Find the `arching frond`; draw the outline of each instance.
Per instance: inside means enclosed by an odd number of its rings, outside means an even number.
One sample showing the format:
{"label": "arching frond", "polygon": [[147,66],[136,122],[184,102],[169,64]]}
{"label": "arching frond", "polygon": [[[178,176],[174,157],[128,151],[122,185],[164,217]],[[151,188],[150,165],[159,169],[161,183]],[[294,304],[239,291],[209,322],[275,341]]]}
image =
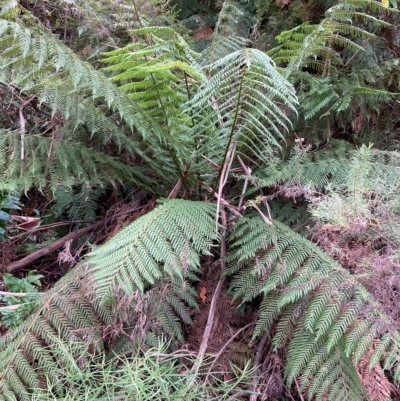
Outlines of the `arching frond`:
{"label": "arching frond", "polygon": [[198,154],[208,154],[210,159],[217,163],[222,165],[221,158],[232,143],[237,143],[237,149],[247,157],[253,157],[253,161],[265,160],[272,150],[280,147],[280,142],[284,137],[284,132],[290,124],[288,114],[296,111],[297,99],[292,86],[278,72],[273,61],[263,53],[254,49],[244,49],[233,53],[204,68],[210,73],[211,78],[199,88],[198,93],[187,103],[188,113],[196,116],[196,122],[192,130],[199,146]]}
{"label": "arching frond", "polygon": [[128,295],[133,294],[137,289],[143,291],[157,280],[166,277],[184,279],[199,270],[199,255],[209,253],[214,241],[218,238],[214,231],[213,215],[215,211],[215,205],[206,203],[177,200],[170,200],[164,202],[153,211],[140,218],[121,231],[107,243],[91,253],[89,257],[89,267],[94,279],[98,296],[106,303],[111,297],[116,288],[120,288]]}
{"label": "arching frond", "polygon": [[[57,373],[51,368],[56,360],[60,367],[70,359],[75,360],[82,370],[92,357],[100,354],[104,349],[102,325],[111,323],[113,319],[110,309],[100,305],[88,288],[84,281],[85,273],[81,266],[72,272],[66,275],[55,287],[44,294],[38,300],[39,307],[24,323],[0,339],[0,400],[31,400],[32,389],[47,389],[47,379],[55,384],[53,390],[58,396],[62,396],[65,389],[58,385]],[[75,349],[76,354],[60,354],[59,349],[56,344],[59,339],[69,342],[73,339],[81,346]]]}
{"label": "arching frond", "polygon": [[[290,384],[296,378],[300,378],[302,390],[307,391],[311,399],[322,400],[327,396],[329,400],[336,400],[339,392],[344,400],[364,400],[365,393],[357,373],[357,364],[367,353],[373,341],[380,339],[381,331],[385,330],[388,320],[377,307],[369,316],[363,313],[367,304],[378,307],[365,289],[344,269],[317,247],[282,224],[277,222],[271,226],[265,224],[261,218],[243,218],[238,221],[231,238],[234,242],[232,254],[228,258],[231,266],[227,274],[234,274],[230,290],[244,302],[251,301],[260,296],[264,298],[260,306],[260,319],[253,334],[255,338],[265,331],[271,330],[273,322],[277,322],[277,330],[272,342],[276,351],[284,347],[288,347],[285,369],[286,378]],[[382,337],[383,344],[374,355],[374,365],[383,363],[392,369],[396,368],[400,362],[398,355],[388,361],[382,350],[390,345],[399,351],[398,334],[394,333],[389,337]]]}

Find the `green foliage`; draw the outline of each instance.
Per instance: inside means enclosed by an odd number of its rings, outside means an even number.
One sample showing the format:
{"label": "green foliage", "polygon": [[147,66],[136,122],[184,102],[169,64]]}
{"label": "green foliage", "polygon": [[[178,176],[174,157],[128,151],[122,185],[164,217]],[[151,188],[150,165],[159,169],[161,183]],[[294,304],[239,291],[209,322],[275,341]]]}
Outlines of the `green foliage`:
{"label": "green foliage", "polygon": [[[227,383],[217,386],[218,394],[197,386],[199,378],[174,375],[178,365],[142,355],[148,346],[158,346],[160,337],[171,341],[170,350],[185,343],[185,327],[192,325],[192,310],[198,307],[195,283],[201,277],[203,261],[230,265],[225,273],[231,287],[229,292],[247,308],[259,307],[253,342],[266,333],[271,334],[273,352],[288,350],[284,356],[287,388],[296,380],[309,400],[364,400],[369,396],[359,375],[360,363],[366,359],[370,369],[385,368],[395,383],[400,377],[400,337],[397,331],[387,329],[391,321],[356,278],[310,241],[278,221],[296,224],[306,215],[304,204],[292,208],[287,199],[302,197],[312,203],[312,214],[340,224],[357,218],[375,224],[373,211],[396,217],[398,213],[398,155],[394,152],[378,152],[364,146],[357,151],[347,142],[330,140],[325,149],[308,153],[308,140],[297,138],[298,145],[289,160],[279,160],[282,150],[309,127],[323,127],[322,135],[329,139],[333,130],[352,127],[355,134],[361,133],[353,117],[365,111],[368,118],[383,110],[379,103],[392,104],[399,62],[377,54],[374,29],[385,29],[389,23],[373,15],[388,9],[374,0],[348,0],[331,7],[320,24],[306,24],[278,35],[281,46],[267,54],[255,49],[245,48],[233,29],[242,8],[229,1],[223,3],[209,49],[200,56],[192,51],[184,39],[170,28],[148,26],[138,17],[140,28],[133,31],[128,45],[105,53],[102,72],[81,58],[16,1],[0,1],[0,83],[8,98],[19,98],[12,110],[19,119],[0,130],[0,162],[3,189],[51,188],[59,199],[54,210],[71,218],[92,218],[106,186],[125,182],[155,195],[201,200],[170,199],[137,219],[88,255],[87,259],[39,298],[37,308],[27,320],[0,340],[0,400],[32,399],[33,388],[37,397],[64,399],[86,397],[93,391],[95,399],[146,397],[150,390],[167,398],[227,399],[237,386]],[[263,199],[274,198],[272,224],[251,215],[237,219],[246,209],[232,205],[235,199],[249,195],[244,188],[241,195],[228,173],[239,169],[239,165],[257,192],[266,187]],[[217,243],[231,252],[226,259],[218,260]],[[112,359],[113,350],[118,356],[134,352],[142,357]],[[240,162],[258,167],[257,179]],[[218,207],[210,201],[218,193]],[[275,61],[287,66],[279,70]],[[317,137],[321,131],[310,129]]]}
{"label": "green foliage", "polygon": [[[110,360],[91,358],[83,370],[81,360],[68,359],[63,370],[56,362],[51,365],[59,378],[58,382],[48,381],[48,392],[33,392],[31,400],[37,401],[51,401],[56,397],[60,401],[74,400],[97,401],[110,401],[135,399],[140,400],[145,400],[149,399],[162,401],[185,400],[202,400],[209,401],[226,400],[236,392],[240,390],[243,383],[250,382],[249,367],[242,371],[236,370],[234,379],[228,384],[220,380],[215,376],[225,372],[212,372],[208,379],[214,380],[204,382],[204,374],[186,374],[187,365],[194,363],[194,357],[187,354],[183,363],[180,357],[170,356],[166,358],[162,356],[169,350],[166,345],[158,343],[156,347],[148,350],[141,355],[137,354],[130,356],[115,356]],[[64,342],[56,338],[54,342],[59,346],[59,351],[69,355],[77,354],[78,349],[83,355],[86,351],[81,344],[77,344],[72,341]],[[59,397],[57,389],[58,385],[64,388],[64,393]]]}
{"label": "green foliage", "polygon": [[40,279],[44,276],[35,274],[32,270],[25,278],[18,278],[9,273],[5,273],[0,276],[8,291],[12,293],[26,293],[24,297],[9,295],[0,296],[0,302],[5,304],[7,306],[0,309],[1,316],[2,314],[1,323],[5,326],[11,328],[17,327],[19,325],[28,317],[35,308],[37,304],[37,299],[39,294],[38,290],[41,286]]}
{"label": "green foliage", "polygon": [[[134,125],[145,136],[159,129],[158,125],[146,118],[137,106],[132,102],[101,73],[88,63],[83,61],[58,39],[44,28],[30,13],[18,5],[11,3],[2,7],[0,18],[0,31],[3,38],[0,45],[0,63],[1,67],[0,82],[16,87],[24,94],[33,94],[38,100],[38,105],[52,116],[52,126],[43,133],[43,127],[33,126],[33,129],[39,129],[36,135],[25,135],[24,131],[1,131],[2,166],[7,168],[5,175],[7,181],[2,185],[27,190],[34,185],[40,188],[47,186],[54,188],[61,183],[70,185],[77,179],[98,184],[113,183],[119,180],[127,180],[136,181],[136,173],[145,188],[151,180],[145,177],[142,172],[121,162],[118,157],[108,155],[104,146],[114,146],[132,155],[135,151],[136,140],[129,133]],[[18,147],[18,152],[10,152],[10,148]],[[125,125],[121,127],[121,118]],[[10,159],[9,154],[15,155]]]}
{"label": "green foliage", "polygon": [[19,204],[19,198],[11,193],[7,191],[3,190],[2,192],[0,189],[0,241],[5,241],[6,239],[5,232],[6,234],[6,224],[12,220],[12,219],[9,213],[12,209],[13,210],[19,209],[18,202]]}
{"label": "green foliage", "polygon": [[[38,307],[27,320],[12,331],[7,335],[0,338],[0,400],[31,400],[31,389],[46,388],[46,377],[55,387],[51,390],[57,395],[62,396],[64,388],[57,383],[59,379],[53,363],[57,360],[64,367],[71,358],[84,364],[89,355],[96,355],[104,348],[102,329],[101,324],[111,324],[112,316],[109,309],[102,307],[90,293],[90,289],[82,281],[85,276],[84,269],[78,268],[63,277],[54,288],[41,295],[38,299]],[[81,354],[81,349],[69,354],[61,353],[53,341],[60,338],[68,342],[72,339],[88,349],[90,354]]]}
{"label": "green foliage", "polygon": [[83,185],[81,186],[71,188],[66,186],[58,186],[54,194],[56,201],[55,205],[52,208],[52,212],[57,219],[65,215],[66,215],[70,221],[83,220],[95,220],[97,215],[96,213],[101,199],[105,194],[105,189],[89,185]]}
{"label": "green foliage", "polygon": [[[360,284],[344,269],[317,247],[282,224],[277,222],[271,226],[264,223],[261,218],[241,218],[235,225],[231,238],[233,242],[232,254],[227,258],[231,265],[226,275],[233,275],[230,291],[244,302],[252,301],[261,296],[259,316],[253,335],[254,339],[266,331],[270,332],[276,324],[275,334],[272,341],[275,352],[287,347],[287,359],[285,365],[285,375],[289,384],[298,377],[302,390],[309,392],[309,399],[323,400],[327,395],[329,400],[336,400],[340,391],[342,400],[365,400],[364,389],[356,370],[358,363],[374,342],[379,339],[388,322],[384,315],[377,309],[365,315],[366,305],[376,305],[372,298]],[[378,355],[373,356],[375,363],[381,361],[387,369],[397,368],[400,362],[398,356],[389,358],[380,350]],[[393,333],[382,348],[388,349],[389,345],[399,351],[398,333]]]}
{"label": "green foliage", "polygon": [[215,205],[201,202],[195,202],[180,200],[168,200],[151,212],[147,214],[119,232],[110,242],[94,250],[90,255],[90,270],[97,285],[96,291],[98,295],[105,303],[111,298],[115,288],[121,288],[126,295],[131,295],[137,290],[143,291],[158,280],[165,277],[182,280],[194,277],[199,271],[200,263],[199,254],[209,255],[214,242],[218,237],[214,230],[213,214],[215,213]]}
{"label": "green foliage", "polygon": [[[342,0],[328,10],[325,17],[320,24],[313,25],[305,23],[289,31],[282,32],[276,39],[282,44],[270,52],[276,62],[289,62],[288,74],[303,67],[307,67],[328,73],[328,69],[343,65],[343,61],[339,52],[335,50],[335,46],[355,52],[363,51],[363,47],[357,43],[357,39],[370,40],[376,36],[364,28],[365,25],[384,27],[390,26],[390,24],[381,19],[374,17],[367,9],[378,12],[386,9],[382,3],[369,0]],[[359,24],[364,26],[356,26]]]}
{"label": "green foliage", "polygon": [[280,141],[284,138],[284,134],[290,125],[290,121],[287,114],[296,110],[297,100],[294,90],[290,83],[280,75],[271,59],[260,51],[246,48],[233,53],[204,68],[212,78],[207,82],[200,86],[198,93],[187,103],[188,111],[197,116],[192,131],[197,140],[200,155],[207,153],[209,158],[219,165],[223,165],[226,159],[228,151],[232,145],[236,147],[238,153],[245,158],[251,158],[253,162],[268,162],[273,149],[280,149]]}

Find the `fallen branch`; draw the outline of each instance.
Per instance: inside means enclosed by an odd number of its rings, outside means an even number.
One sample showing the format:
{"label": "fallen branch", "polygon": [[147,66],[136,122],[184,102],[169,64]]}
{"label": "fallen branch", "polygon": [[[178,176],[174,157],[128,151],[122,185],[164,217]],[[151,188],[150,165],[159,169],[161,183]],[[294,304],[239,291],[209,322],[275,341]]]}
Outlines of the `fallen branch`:
{"label": "fallen branch", "polygon": [[50,253],[64,246],[66,242],[71,240],[73,241],[92,231],[102,228],[105,224],[105,221],[103,220],[92,225],[72,232],[65,236],[54,242],[50,245],[46,247],[34,252],[23,258],[17,261],[11,263],[6,266],[5,271],[9,272],[9,273],[21,268]]}

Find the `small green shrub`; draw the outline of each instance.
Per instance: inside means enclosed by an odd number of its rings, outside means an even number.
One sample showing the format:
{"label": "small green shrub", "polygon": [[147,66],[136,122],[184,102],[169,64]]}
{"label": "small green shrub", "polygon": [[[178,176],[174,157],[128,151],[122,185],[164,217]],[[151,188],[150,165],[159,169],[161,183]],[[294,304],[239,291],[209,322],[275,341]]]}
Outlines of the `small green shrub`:
{"label": "small green shrub", "polygon": [[44,276],[35,274],[32,270],[25,278],[18,278],[8,272],[1,275],[1,278],[10,293],[25,293],[25,296],[18,296],[6,295],[0,296],[0,301],[7,306],[0,310],[1,316],[1,323],[5,326],[11,328],[15,327],[22,323],[36,307],[37,302],[37,298],[39,294],[38,290],[41,286],[40,279]]}

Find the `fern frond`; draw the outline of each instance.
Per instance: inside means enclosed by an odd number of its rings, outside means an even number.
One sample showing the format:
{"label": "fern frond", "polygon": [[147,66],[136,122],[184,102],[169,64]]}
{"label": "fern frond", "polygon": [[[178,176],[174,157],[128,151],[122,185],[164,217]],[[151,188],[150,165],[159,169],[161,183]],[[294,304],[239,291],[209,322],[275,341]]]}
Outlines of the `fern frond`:
{"label": "fern frond", "polygon": [[199,90],[187,105],[187,113],[195,115],[197,120],[192,133],[200,145],[198,155],[208,154],[211,159],[220,165],[221,156],[225,155],[230,143],[237,143],[238,151],[246,157],[254,156],[254,160],[262,160],[266,157],[266,153],[271,153],[271,147],[280,148],[279,140],[285,137],[283,133],[291,123],[285,110],[295,112],[297,105],[297,99],[291,86],[277,71],[275,65],[269,57],[256,49],[244,49],[233,53],[204,68],[211,76],[208,82],[200,86]]}
{"label": "fern frond", "polygon": [[[366,40],[376,37],[375,35],[364,28],[365,24],[369,27],[377,27],[388,26],[391,25],[381,19],[375,17],[370,13],[374,12],[389,11],[383,4],[373,0],[367,0],[358,2],[342,0],[328,10],[327,10],[325,18],[317,25],[304,24],[289,31],[282,32],[276,39],[281,43],[280,47],[271,50],[270,54],[276,62],[285,62],[289,63],[286,77],[303,67],[314,67],[318,68],[323,65],[314,64],[314,60],[318,57],[322,57],[323,60],[329,60],[329,66],[335,67],[342,64],[342,60],[339,54],[331,50],[334,46],[338,46],[353,52],[365,51],[356,41],[360,38]],[[356,25],[358,21],[361,26]]]}
{"label": "fern frond", "polygon": [[[46,377],[54,383],[58,382],[55,371],[51,368],[56,360],[60,366],[64,366],[63,358],[67,359],[83,360],[86,356],[80,353],[73,355],[60,355],[59,348],[53,346],[55,338],[67,340],[74,338],[84,347],[95,355],[104,349],[103,341],[102,324],[110,324],[113,318],[109,309],[102,307],[89,291],[84,279],[86,274],[80,265],[68,274],[53,288],[39,298],[39,305],[36,311],[21,325],[0,339],[0,388],[6,399],[23,399],[30,400],[33,389],[45,389],[47,385]],[[64,389],[56,385],[54,389],[60,397],[63,393]]]}
{"label": "fern frond", "polygon": [[[317,247],[277,221],[273,226],[266,225],[260,218],[243,218],[238,221],[232,234],[233,249],[228,258],[230,265],[228,274],[233,274],[230,291],[237,297],[245,301],[258,295],[264,296],[260,306],[260,313],[254,336],[259,336],[262,332],[270,329],[272,322],[277,322],[277,331],[272,341],[276,350],[288,346],[285,374],[289,384],[298,376],[302,385],[302,390],[308,391],[310,399],[321,400],[325,397],[330,400],[335,400],[338,394],[346,400],[363,400],[365,393],[356,370],[358,361],[367,354],[372,342],[380,338],[380,331],[387,323],[387,319],[364,288],[344,269]],[[390,344],[399,351],[395,333],[382,338],[383,344],[378,352],[374,354],[374,363],[385,361],[384,351]],[[393,353],[387,366],[397,367],[400,362],[400,358]],[[365,307],[377,308],[370,312],[370,317],[364,314]]]}
{"label": "fern frond", "polygon": [[109,300],[115,288],[120,288],[128,295],[134,293],[138,289],[143,292],[149,284],[154,284],[156,279],[163,277],[185,277],[186,272],[197,271],[199,267],[199,255],[209,253],[217,236],[214,232],[212,216],[215,212],[215,206],[207,203],[178,200],[164,201],[161,206],[137,220],[129,226],[125,228],[106,244],[98,248],[90,254],[89,265],[97,286],[96,290],[99,297],[105,301]]}
{"label": "fern frond", "polygon": [[[134,102],[130,99],[103,74],[88,63],[83,61],[66,46],[47,30],[26,10],[15,2],[13,11],[0,13],[0,29],[3,39],[0,43],[0,81],[8,88],[12,85],[24,93],[36,95],[40,107],[47,111],[52,117],[56,116],[61,121],[53,134],[63,140],[78,141],[86,146],[95,138],[101,138],[101,143],[115,145],[126,151],[128,156],[133,157],[140,155],[145,163],[150,162],[152,166],[151,170],[163,180],[170,180],[172,187],[178,178],[177,163],[173,162],[173,154],[160,146],[160,141],[164,136],[164,129]],[[39,170],[37,170],[37,180],[41,179]],[[74,173],[69,171],[68,181]],[[132,130],[140,134],[132,136]],[[102,153],[106,154],[104,147],[100,148]],[[144,140],[139,144],[135,138]],[[56,131],[61,128],[62,135]],[[125,178],[118,176],[117,181]],[[43,135],[39,130],[38,135]]]}

